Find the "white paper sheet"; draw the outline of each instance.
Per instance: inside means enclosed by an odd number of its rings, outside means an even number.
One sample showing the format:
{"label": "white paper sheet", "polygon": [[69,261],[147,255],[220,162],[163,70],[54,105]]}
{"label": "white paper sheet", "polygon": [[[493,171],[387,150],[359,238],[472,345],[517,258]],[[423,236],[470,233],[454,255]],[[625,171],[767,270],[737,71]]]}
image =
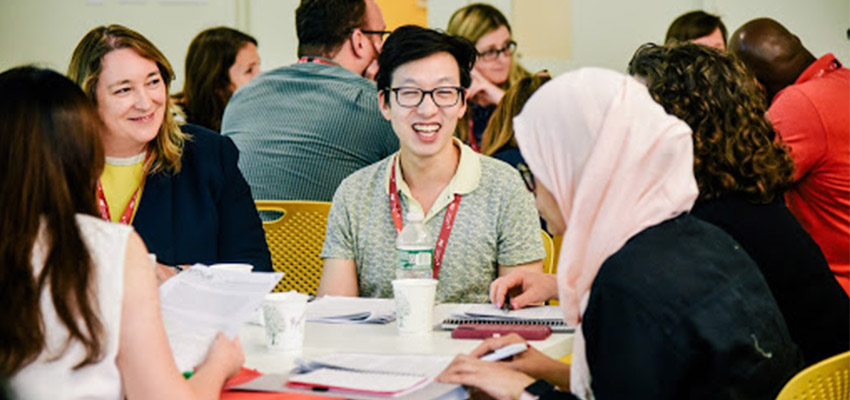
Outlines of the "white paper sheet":
{"label": "white paper sheet", "polygon": [[503,320],[539,320],[543,321],[548,320],[563,320],[563,310],[558,306],[536,306],[528,307],[517,310],[504,311],[493,304],[462,304],[454,308],[451,313],[454,318],[487,318]]}
{"label": "white paper sheet", "polygon": [[415,392],[433,382],[433,379],[451,363],[452,357],[442,356],[418,355],[367,354],[361,353],[338,353],[304,363],[300,368],[306,372],[289,376],[289,383],[319,387],[342,391],[389,396],[403,396]]}
{"label": "white paper sheet", "polygon": [[335,323],[387,323],[395,320],[395,303],[393,299],[384,299],[334,296],[325,296],[308,303],[306,313],[307,321],[312,322]]}
{"label": "white paper sheet", "polygon": [[202,265],[195,265],[164,282],[159,289],[163,321],[169,341],[178,369],[182,371],[190,371],[203,360],[210,345],[219,331],[226,333],[229,337],[234,337],[240,328],[261,305],[266,294],[270,292],[282,277],[284,273],[249,273],[226,270],[214,270]]}

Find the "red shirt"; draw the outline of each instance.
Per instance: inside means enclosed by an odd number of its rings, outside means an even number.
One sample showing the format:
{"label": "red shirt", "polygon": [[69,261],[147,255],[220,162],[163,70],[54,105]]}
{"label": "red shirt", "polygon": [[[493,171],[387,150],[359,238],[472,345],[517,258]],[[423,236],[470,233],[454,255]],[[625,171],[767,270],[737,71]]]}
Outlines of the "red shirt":
{"label": "red shirt", "polygon": [[820,247],[841,286],[850,294],[850,70],[843,68],[833,54],[827,54],[814,62],[799,76],[795,83],[777,93],[768,111],[768,116],[774,127],[779,138],[790,147],[790,154],[795,164],[795,184],[786,194],[787,206]]}

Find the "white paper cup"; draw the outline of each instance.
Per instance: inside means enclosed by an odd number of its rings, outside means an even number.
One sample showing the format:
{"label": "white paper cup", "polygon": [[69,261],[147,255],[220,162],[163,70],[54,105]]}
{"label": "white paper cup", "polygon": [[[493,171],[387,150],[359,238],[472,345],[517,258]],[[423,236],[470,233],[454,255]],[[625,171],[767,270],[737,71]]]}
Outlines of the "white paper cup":
{"label": "white paper cup", "polygon": [[305,326],[305,313],[308,296],[294,291],[280,293],[271,293],[266,295],[263,305],[263,311],[266,335],[266,344],[268,349],[273,351],[294,352],[300,352],[303,345]]}
{"label": "white paper cup", "polygon": [[219,264],[215,264],[208,267],[214,269],[235,271],[242,272],[252,272],[253,266],[249,264],[239,263],[223,263]]}
{"label": "white paper cup", "polygon": [[433,313],[437,283],[436,279],[401,279],[392,281],[394,295],[396,306],[397,325],[401,335],[422,335],[433,331]]}

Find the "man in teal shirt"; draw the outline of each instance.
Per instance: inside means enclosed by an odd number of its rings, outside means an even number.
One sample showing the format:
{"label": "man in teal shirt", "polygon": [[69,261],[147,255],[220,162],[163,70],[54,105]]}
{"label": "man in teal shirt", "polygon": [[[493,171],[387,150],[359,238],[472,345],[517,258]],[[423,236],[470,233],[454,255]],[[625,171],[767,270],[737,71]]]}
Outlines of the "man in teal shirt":
{"label": "man in teal shirt", "polygon": [[390,125],[380,114],[375,83],[364,77],[374,75],[377,65],[376,60],[387,31],[380,9],[374,0],[302,0],[296,12],[297,35],[299,40],[298,63],[264,73],[236,92],[229,102],[223,117],[222,134],[231,138],[241,152],[239,167],[251,187],[254,200],[303,200],[330,201],[339,183],[351,173],[384,158],[398,149],[398,141]]}

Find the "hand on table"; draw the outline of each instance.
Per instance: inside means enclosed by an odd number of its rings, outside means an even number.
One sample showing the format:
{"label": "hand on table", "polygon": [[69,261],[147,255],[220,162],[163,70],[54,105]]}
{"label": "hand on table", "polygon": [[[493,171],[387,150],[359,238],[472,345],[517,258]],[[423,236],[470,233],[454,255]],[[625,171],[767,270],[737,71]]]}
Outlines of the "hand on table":
{"label": "hand on table", "polygon": [[489,81],[479,72],[473,68],[470,72],[472,80],[470,87],[468,90],[468,100],[483,106],[495,105],[499,103],[504,94],[504,90]]}
{"label": "hand on table", "polygon": [[564,373],[564,365],[540,352],[540,351],[530,345],[519,335],[513,333],[505,336],[487,339],[480,345],[469,353],[471,357],[478,358],[495,350],[516,343],[525,343],[529,346],[527,350],[508,359],[499,362],[501,365],[527,375],[535,379],[545,379],[554,383],[560,381],[569,376],[568,368],[564,377],[560,376]]}
{"label": "hand on table", "polygon": [[494,362],[482,361],[475,357],[467,355],[458,355],[447,368],[437,377],[437,381],[476,387],[496,399],[518,399],[525,387],[533,383],[534,379],[522,373],[508,368],[502,362]]}
{"label": "hand on table", "polygon": [[493,281],[490,286],[490,301],[498,307],[502,307],[506,296],[510,291],[511,296],[510,301],[511,309],[519,309],[529,305],[557,299],[557,283],[555,275],[523,270],[516,270]]}

